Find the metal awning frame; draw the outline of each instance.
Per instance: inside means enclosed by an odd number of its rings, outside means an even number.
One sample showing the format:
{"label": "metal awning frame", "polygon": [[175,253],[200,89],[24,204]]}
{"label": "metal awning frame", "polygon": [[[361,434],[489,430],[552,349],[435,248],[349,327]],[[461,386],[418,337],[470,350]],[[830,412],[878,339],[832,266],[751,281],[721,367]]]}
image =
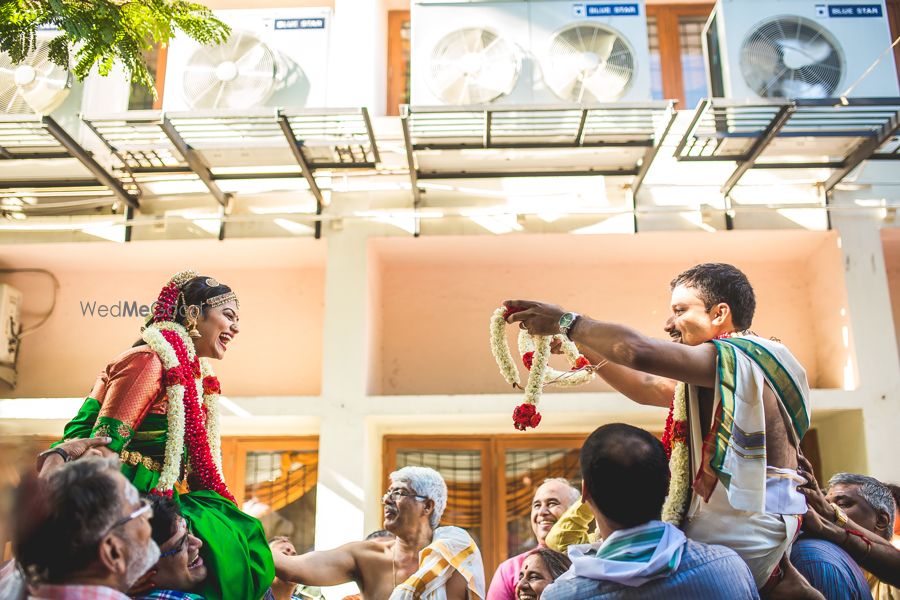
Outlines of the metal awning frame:
{"label": "metal awning frame", "polygon": [[[275,179],[304,177],[316,202],[316,214],[321,216],[325,205],[324,196],[315,178],[315,171],[327,169],[374,169],[380,158],[370,118],[366,107],[351,109],[280,109],[252,114],[229,111],[204,111],[167,113],[160,111],[134,111],[130,122],[157,126],[162,131],[174,150],[181,158],[179,165],[139,167],[130,165],[126,155],[131,149],[123,151],[116,141],[103,134],[98,124],[103,121],[129,121],[129,113],[92,116],[82,119],[118,159],[130,179],[134,180],[136,175],[151,174],[195,174],[217,201],[224,217],[231,212],[232,194],[224,192],[218,185],[217,181],[232,180]],[[272,117],[271,123],[279,128],[290,151],[299,168],[299,173],[271,172],[215,174],[199,152],[186,141],[177,124],[177,120],[188,118],[206,118]],[[371,160],[344,162],[313,162],[307,155],[302,137],[291,124],[291,118],[316,117],[328,118],[343,115],[360,115],[366,139],[352,145],[368,146]],[[321,220],[315,224],[315,239],[321,238]],[[224,218],[219,233],[219,240],[224,239]],[[363,150],[363,158],[368,158],[367,153]],[[340,153],[336,144],[333,151]]]}
{"label": "metal awning frame", "polygon": [[[601,176],[633,178],[628,185],[633,201],[676,118],[675,101],[655,101],[639,103],[610,103],[575,106],[562,104],[533,106],[527,105],[430,106],[420,107],[401,105],[401,123],[409,172],[414,210],[421,207],[422,191],[419,187],[419,180],[438,179],[463,179],[517,177]],[[435,150],[502,149],[607,148],[636,148],[646,148],[637,162],[631,168],[562,171],[548,170],[514,171],[472,171],[422,172],[418,167],[416,157],[418,151]],[[525,142],[496,142],[493,127],[496,113],[520,113],[536,115],[543,113],[573,112],[580,111],[577,128],[569,141]],[[413,138],[409,120],[414,114],[482,113],[484,117],[479,142],[455,143],[426,142],[416,143]],[[663,116],[663,127],[634,132],[632,137],[646,136],[641,139],[618,140],[613,138],[586,141],[588,119],[592,111],[631,112],[645,109],[651,119],[656,113]],[[415,219],[414,235],[419,236],[419,219]],[[557,132],[549,137],[560,137]]]}
{"label": "metal awning frame", "polygon": [[63,187],[100,186],[107,188],[115,198],[136,209],[139,205],[139,191],[132,193],[125,189],[122,183],[108,172],[93,157],[90,152],[84,148],[50,116],[42,115],[28,116],[0,116],[0,123],[27,123],[40,126],[65,151],[21,153],[12,152],[7,148],[0,146],[0,160],[57,159],[76,159],[91,173],[93,179],[76,179],[54,180],[50,179],[11,181],[0,181],[0,187],[5,188],[27,187],[37,189]]}
{"label": "metal awning frame", "polygon": [[[807,99],[745,103],[713,98],[701,100],[687,129],[675,150],[678,161],[695,162],[735,161],[737,166],[719,190],[727,198],[746,172],[754,168],[777,169],[799,169],[828,168],[834,171],[822,185],[827,198],[838,184],[865,160],[900,160],[900,152],[878,154],[877,150],[889,141],[900,129],[900,97],[895,98]],[[859,139],[849,154],[837,161],[812,160],[797,162],[757,163],[772,142],[779,137],[795,115],[802,114],[804,109],[833,108],[841,125],[819,131],[806,131],[795,135],[813,138],[846,137]],[[700,138],[697,134],[704,116],[714,110],[725,111],[723,116],[714,118],[727,119],[730,113],[739,119],[741,113],[764,110],[771,111],[771,116],[765,126],[739,136],[754,140],[743,155],[730,154],[695,156],[685,155],[685,150]],[[892,113],[878,128],[867,127],[862,121],[873,114]],[[873,111],[840,114],[845,107],[853,109],[871,107]],[[854,116],[858,117],[860,129],[847,129],[847,123],[852,123]]]}

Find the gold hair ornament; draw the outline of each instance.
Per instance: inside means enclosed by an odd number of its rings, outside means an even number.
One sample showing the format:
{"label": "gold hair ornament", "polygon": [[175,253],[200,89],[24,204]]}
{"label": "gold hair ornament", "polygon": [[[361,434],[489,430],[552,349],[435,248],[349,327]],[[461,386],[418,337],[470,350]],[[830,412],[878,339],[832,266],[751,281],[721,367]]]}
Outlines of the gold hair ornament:
{"label": "gold hair ornament", "polygon": [[197,272],[191,269],[187,269],[179,272],[174,275],[169,281],[169,283],[174,283],[178,288],[182,288],[186,283],[200,275]]}
{"label": "gold hair ornament", "polygon": [[233,291],[229,291],[229,292],[212,297],[203,302],[211,308],[216,308],[234,300],[237,307],[240,307],[238,299]]}

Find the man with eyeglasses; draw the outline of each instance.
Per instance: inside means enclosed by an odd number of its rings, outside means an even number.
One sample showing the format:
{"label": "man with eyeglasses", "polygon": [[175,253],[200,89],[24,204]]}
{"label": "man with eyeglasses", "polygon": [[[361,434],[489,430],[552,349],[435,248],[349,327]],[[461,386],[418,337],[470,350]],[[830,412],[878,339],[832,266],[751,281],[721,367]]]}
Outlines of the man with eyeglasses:
{"label": "man with eyeglasses", "polygon": [[460,600],[484,598],[484,575],[480,552],[471,537],[462,529],[455,527],[437,527],[447,503],[447,488],[442,476],[432,469],[424,467],[404,467],[390,475],[390,486],[382,498],[384,528],[396,537],[389,541],[368,540],[351,542],[333,550],[312,552],[295,556],[289,555],[289,549],[276,543],[272,545],[277,577],[282,580],[320,586],[337,585],[353,581],[358,585],[364,600],[382,600],[433,599]]}
{"label": "man with eyeglasses", "polygon": [[125,593],[158,559],[160,552],[151,535],[152,507],[140,498],[136,488],[120,473],[118,460],[95,457],[88,457],[60,466],[43,479],[26,478],[18,488],[14,544],[14,552],[32,587],[30,598],[44,600],[127,600]]}
{"label": "man with eyeglasses", "polygon": [[206,579],[208,571],[199,552],[204,543],[195,536],[181,513],[179,506],[169,498],[151,495],[149,499],[153,509],[153,516],[150,522],[153,540],[158,544],[161,553],[158,561],[138,582],[130,592],[136,600],[204,600],[204,596],[193,593]]}

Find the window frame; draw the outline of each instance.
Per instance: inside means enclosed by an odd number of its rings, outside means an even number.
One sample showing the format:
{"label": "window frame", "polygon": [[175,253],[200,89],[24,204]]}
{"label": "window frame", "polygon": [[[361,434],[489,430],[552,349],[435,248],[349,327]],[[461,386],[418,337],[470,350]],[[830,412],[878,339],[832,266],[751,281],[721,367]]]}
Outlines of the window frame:
{"label": "window frame", "polygon": [[[900,37],[900,0],[886,0],[886,9],[888,20],[890,37],[892,43],[895,38]],[[895,62],[895,66],[898,76],[898,80],[900,80],[900,43],[896,46],[894,46],[893,51]]]}
{"label": "window frame", "polygon": [[708,18],[714,7],[714,2],[698,2],[685,4],[646,4],[647,18],[655,18],[659,44],[660,68],[662,80],[664,98],[678,100],[677,109],[694,109],[685,105],[685,99],[681,57],[681,47],[679,29],[679,18],[685,16],[704,16]]}
{"label": "window frame", "polygon": [[481,454],[481,470],[483,497],[481,510],[482,520],[482,532],[481,549],[487,585],[498,565],[508,558],[507,551],[506,495],[500,491],[506,488],[505,455],[508,450],[579,449],[589,433],[571,434],[532,434],[525,437],[513,434],[478,435],[386,435],[383,439],[383,481],[386,486],[389,474],[397,468],[397,452],[405,450],[441,451],[446,450],[479,450]]}
{"label": "window frame", "polygon": [[404,74],[408,69],[403,54],[402,24],[406,21],[410,21],[410,10],[389,10],[388,15],[387,71],[386,100],[386,116],[399,116],[399,106],[405,94],[406,82]]}
{"label": "window frame", "polygon": [[[221,441],[222,457],[222,466],[224,479],[235,498],[238,506],[242,506],[245,500],[245,484],[247,453],[254,451],[268,452],[283,451],[314,451],[318,454],[319,441],[317,436],[281,436],[275,437],[253,436],[223,436]],[[318,472],[315,480],[318,485]]]}

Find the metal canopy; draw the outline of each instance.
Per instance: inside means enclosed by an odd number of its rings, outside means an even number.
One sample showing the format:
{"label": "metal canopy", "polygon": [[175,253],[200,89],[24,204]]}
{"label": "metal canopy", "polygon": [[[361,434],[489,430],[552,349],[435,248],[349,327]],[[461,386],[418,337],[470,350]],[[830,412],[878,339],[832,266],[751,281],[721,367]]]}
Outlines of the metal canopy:
{"label": "metal canopy", "polygon": [[[357,169],[373,169],[380,160],[368,113],[365,108],[351,109],[275,109],[256,111],[198,111],[184,112],[132,111],[122,114],[85,117],[85,121],[119,161],[119,178],[140,182],[142,176],[193,174],[199,178],[226,212],[230,207],[230,194],[223,191],[217,182],[228,180],[303,178],[316,201],[318,215],[323,212],[324,198],[314,176],[317,170]],[[320,225],[317,221],[316,238],[320,236]]]}
{"label": "metal canopy", "polygon": [[528,105],[516,106],[477,105],[456,107],[422,107],[405,105],[401,107],[401,120],[415,209],[421,205],[420,180],[520,177],[596,176],[629,177],[632,201],[675,118],[674,100],[637,103],[614,103],[579,106]]}
{"label": "metal canopy", "polygon": [[633,192],[638,189],[664,135],[675,119],[674,102],[599,104],[581,107],[551,106],[503,106],[427,107],[403,106],[401,116],[413,188],[417,195],[416,181],[426,179],[564,176],[602,175],[631,177]]}
{"label": "metal canopy", "polygon": [[675,151],[676,159],[683,161],[735,161],[738,165],[720,189],[727,196],[750,168],[800,169],[821,168],[834,169],[823,185],[827,194],[865,159],[900,159],[896,137],[900,123],[900,98],[861,98],[857,99],[805,99],[743,103],[719,99],[705,99],[700,102],[690,124]]}
{"label": "metal canopy", "polygon": [[[39,192],[42,196],[51,197],[58,190],[63,197],[62,190],[72,191],[77,189],[86,193],[109,193],[133,208],[138,207],[138,194],[128,191],[122,183],[103,168],[82,145],[51,117],[39,115],[0,115],[0,166],[18,174],[23,171],[21,165],[13,161],[39,161],[41,173],[33,177],[0,177],[0,189],[21,191],[25,195],[30,191]],[[48,169],[54,174],[47,177]]]}

